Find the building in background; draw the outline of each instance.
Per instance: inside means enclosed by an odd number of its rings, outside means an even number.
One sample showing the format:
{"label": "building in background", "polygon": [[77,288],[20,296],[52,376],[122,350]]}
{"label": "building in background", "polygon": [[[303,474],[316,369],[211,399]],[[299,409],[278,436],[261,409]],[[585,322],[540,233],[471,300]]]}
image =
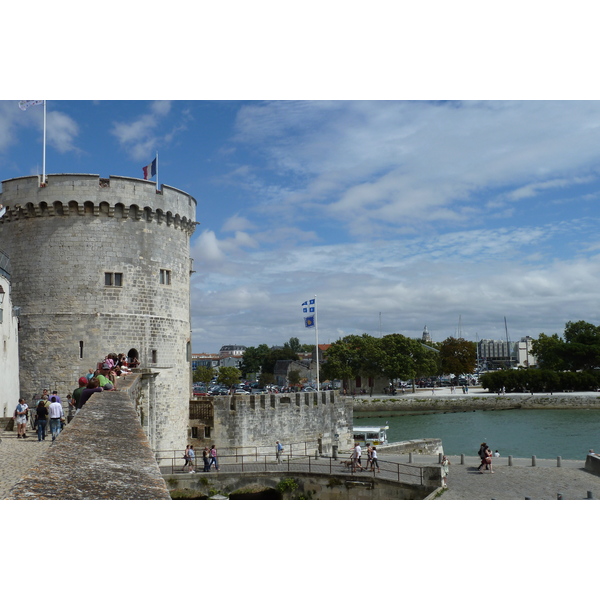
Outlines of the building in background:
{"label": "building in background", "polygon": [[19,384],[19,357],[18,353],[19,343],[19,321],[18,316],[19,308],[13,305],[11,294],[11,269],[9,256],[0,249],[0,418],[11,417],[20,397]]}

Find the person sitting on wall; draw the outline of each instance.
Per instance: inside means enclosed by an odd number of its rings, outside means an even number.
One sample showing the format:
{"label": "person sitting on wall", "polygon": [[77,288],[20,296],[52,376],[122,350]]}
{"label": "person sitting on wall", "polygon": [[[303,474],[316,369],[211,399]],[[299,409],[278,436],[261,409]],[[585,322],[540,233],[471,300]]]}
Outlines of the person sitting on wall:
{"label": "person sitting on wall", "polygon": [[88,400],[94,393],[103,391],[103,387],[100,387],[98,379],[94,376],[89,382],[86,387],[81,393],[77,407],[76,415],[78,413]]}
{"label": "person sitting on wall", "polygon": [[115,391],[116,388],[112,381],[103,373],[105,372],[101,370],[96,376],[100,387],[101,387],[106,391]]}

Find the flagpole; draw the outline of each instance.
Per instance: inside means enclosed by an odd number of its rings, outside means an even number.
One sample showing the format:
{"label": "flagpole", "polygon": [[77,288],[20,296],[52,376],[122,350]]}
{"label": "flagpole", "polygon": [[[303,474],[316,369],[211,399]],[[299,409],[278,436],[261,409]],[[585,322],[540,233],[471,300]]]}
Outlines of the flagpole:
{"label": "flagpole", "polygon": [[317,391],[320,391],[319,366],[319,359],[318,336],[318,318],[317,301],[317,297],[315,294],[315,335],[316,363],[317,371],[316,369],[317,379]]}
{"label": "flagpole", "polygon": [[159,172],[159,166],[158,155],[158,151],[156,151],[156,190],[158,191]]}
{"label": "flagpole", "polygon": [[45,177],[46,169],[45,171],[46,149],[46,99],[43,102],[43,166],[42,183],[45,184]]}

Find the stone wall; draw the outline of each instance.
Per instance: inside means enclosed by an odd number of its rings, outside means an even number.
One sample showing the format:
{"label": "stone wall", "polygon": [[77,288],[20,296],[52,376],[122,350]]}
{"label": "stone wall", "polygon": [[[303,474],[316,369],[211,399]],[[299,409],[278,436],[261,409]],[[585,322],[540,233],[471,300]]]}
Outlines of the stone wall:
{"label": "stone wall", "polygon": [[12,416],[19,399],[19,364],[18,347],[19,341],[18,318],[13,315],[13,306],[10,280],[0,267],[0,285],[5,293],[0,308],[0,418]]}
{"label": "stone wall", "polygon": [[586,458],[586,462],[584,468],[585,470],[600,476],[600,456],[596,455],[588,455]]}
{"label": "stone wall", "polygon": [[43,458],[11,491],[7,499],[17,500],[36,499],[70,500],[135,499],[169,500],[170,496],[140,422],[135,397],[139,393],[141,375],[131,376],[129,384],[123,391],[96,393],[60,434],[45,453]]}
{"label": "stone wall", "polygon": [[261,395],[243,395],[214,397],[214,433],[212,442],[219,447],[264,447],[273,448],[277,439],[285,446],[297,442],[320,440],[320,454],[331,455],[332,445],[338,445],[341,450],[350,448],[353,442],[352,429],[353,416],[352,411],[352,400],[340,396],[337,391],[323,392]]}
{"label": "stone wall", "polygon": [[499,410],[520,408],[525,409],[561,409],[584,408],[600,408],[600,396],[586,395],[578,395],[576,393],[547,395],[515,394],[508,396],[470,394],[454,396],[415,396],[395,397],[387,399],[376,399],[364,401],[356,400],[354,407],[355,413],[382,413],[397,411],[429,411],[452,410],[461,411],[468,410],[495,409]]}
{"label": "stone wall", "polygon": [[208,495],[214,495],[215,491],[225,494],[238,493],[251,490],[270,488],[275,489],[281,481],[293,479],[298,486],[295,491],[284,495],[286,499],[296,499],[300,496],[317,500],[423,500],[441,485],[440,467],[425,467],[424,478],[426,484],[422,486],[370,477],[360,477],[345,474],[323,475],[294,472],[264,474],[248,473],[237,474],[215,473],[205,473],[190,475],[180,475],[167,477],[170,489],[186,488]]}
{"label": "stone wall", "polygon": [[78,174],[48,175],[46,185],[41,187],[37,176],[4,181],[0,202],[8,208],[0,221],[0,232],[3,248],[11,257],[13,303],[21,307],[20,325],[20,391],[27,400],[44,388],[56,389],[63,398],[75,388],[78,379],[110,352],[137,352],[142,366],[158,374],[151,383],[156,409],[152,425],[157,449],[181,448],[186,445],[191,376],[190,301],[190,237],[194,230],[196,202],[190,195],[165,185],[159,192],[153,182],[121,177],[102,179],[96,175]]}

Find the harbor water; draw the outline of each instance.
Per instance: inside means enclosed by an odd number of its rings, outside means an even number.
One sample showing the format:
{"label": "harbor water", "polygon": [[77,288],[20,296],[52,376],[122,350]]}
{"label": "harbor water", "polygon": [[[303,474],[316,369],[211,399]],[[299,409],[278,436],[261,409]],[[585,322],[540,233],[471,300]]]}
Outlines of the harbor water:
{"label": "harbor water", "polygon": [[405,413],[364,417],[355,413],[354,422],[356,426],[389,424],[388,442],[425,438],[441,438],[445,454],[454,455],[476,455],[481,443],[486,442],[493,451],[498,450],[501,456],[552,458],[560,456],[564,459],[584,460],[589,448],[600,453],[600,409],[580,409],[536,410],[516,409],[512,410],[479,410],[467,412],[442,412],[423,414]]}

